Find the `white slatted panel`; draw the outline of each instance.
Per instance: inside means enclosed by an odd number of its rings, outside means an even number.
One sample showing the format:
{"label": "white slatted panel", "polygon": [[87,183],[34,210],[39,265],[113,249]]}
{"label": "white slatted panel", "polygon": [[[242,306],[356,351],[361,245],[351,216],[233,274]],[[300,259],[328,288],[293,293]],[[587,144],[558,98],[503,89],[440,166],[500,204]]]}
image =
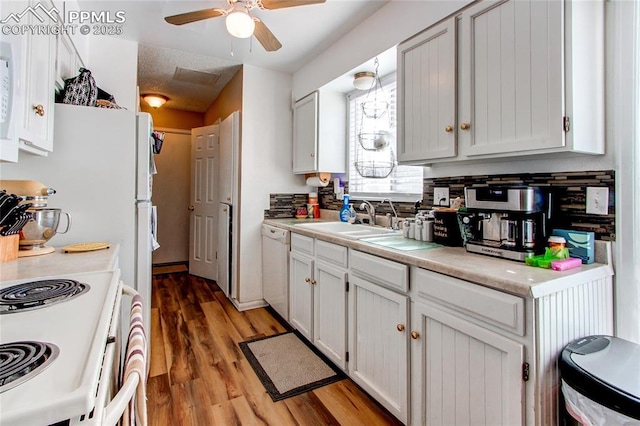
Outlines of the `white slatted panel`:
{"label": "white slatted panel", "polygon": [[313,324],[312,319],[313,297],[312,288],[311,284],[305,281],[306,278],[312,278],[313,268],[313,260],[306,256],[291,250],[290,255],[290,323],[304,336],[311,341],[312,339],[312,328]]}
{"label": "white slatted panel", "polygon": [[408,386],[407,377],[408,361],[407,334],[396,329],[397,324],[404,324],[408,327],[408,297],[388,290],[355,277],[351,277],[352,317],[351,329],[353,333],[351,337],[349,369],[351,378],[368,392],[374,395],[376,399],[402,421],[406,422],[408,415]]}
{"label": "white slatted panel", "polygon": [[563,91],[561,54],[562,38],[562,2],[511,0],[494,5],[482,3],[477,7],[478,13],[470,18],[471,44],[471,88],[472,92],[471,119],[473,143],[469,153],[473,155],[517,150],[538,149],[558,145],[562,140]]}
{"label": "white slatted panel", "polygon": [[559,372],[557,366],[557,360],[564,346],[573,340],[590,335],[601,334],[612,335],[614,330],[613,325],[613,287],[611,278],[603,278],[550,295],[536,300],[536,316],[538,320],[537,327],[539,339],[539,366],[537,372],[540,383],[541,395],[540,406],[535,409],[541,418],[536,419],[536,424],[557,424],[559,387]]}
{"label": "white slatted panel", "polygon": [[346,279],[346,271],[325,264],[321,262],[317,262],[314,276],[317,284],[313,286],[314,296],[314,342],[319,349],[336,364],[344,369],[346,365],[345,357],[346,351],[346,291],[345,287]]}
{"label": "white slatted panel", "polygon": [[521,424],[523,419],[522,405],[523,391],[523,383],[521,379],[521,367],[523,356],[523,349],[522,345],[440,310],[426,308],[423,317],[426,356],[422,356],[426,366],[423,374],[427,377],[426,402],[426,423],[437,425],[512,425]]}
{"label": "white slatted panel", "polygon": [[420,158],[441,158],[455,155],[455,145],[452,133],[445,132],[445,126],[455,126],[455,86],[455,54],[454,19],[442,24],[424,36],[425,40],[402,53],[404,76],[403,104],[404,124],[404,145],[399,150],[399,159],[414,160],[416,155]]}

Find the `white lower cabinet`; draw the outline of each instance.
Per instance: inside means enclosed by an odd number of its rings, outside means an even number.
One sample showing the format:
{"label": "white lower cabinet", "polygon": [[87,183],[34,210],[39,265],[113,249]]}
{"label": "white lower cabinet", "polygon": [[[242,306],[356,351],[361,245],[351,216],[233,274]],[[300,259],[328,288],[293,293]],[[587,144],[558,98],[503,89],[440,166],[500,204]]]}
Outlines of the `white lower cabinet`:
{"label": "white lower cabinet", "polygon": [[290,323],[336,365],[345,370],[347,365],[346,356],[347,311],[346,307],[347,295],[347,248],[293,233],[291,237],[290,270]]}
{"label": "white lower cabinet", "polygon": [[[349,376],[403,423],[408,423],[409,393],[409,296],[386,288],[391,284],[402,286],[408,279],[407,266],[352,250],[350,254],[349,327]],[[387,268],[385,263],[393,263],[397,268]]]}
{"label": "white lower cabinet", "polygon": [[412,345],[411,350],[411,385],[412,399],[411,425],[467,425],[476,424],[499,425],[519,425],[524,423],[524,383],[522,379],[522,369],[524,353],[523,345],[442,310],[431,304],[412,303],[411,310]]}
{"label": "white lower cabinet", "polygon": [[346,360],[347,344],[347,326],[346,322],[347,314],[346,304],[347,298],[346,288],[347,282],[347,273],[345,269],[328,264],[317,259],[315,266],[313,288],[314,305],[313,312],[313,343],[319,350],[344,371],[347,366]]}
{"label": "white lower cabinet", "polygon": [[313,321],[312,313],[313,303],[313,289],[310,282],[313,277],[314,260],[310,256],[294,251],[293,246],[293,236],[292,238],[292,250],[290,254],[290,286],[289,290],[290,300],[290,316],[289,320],[292,326],[308,339],[312,341]]}

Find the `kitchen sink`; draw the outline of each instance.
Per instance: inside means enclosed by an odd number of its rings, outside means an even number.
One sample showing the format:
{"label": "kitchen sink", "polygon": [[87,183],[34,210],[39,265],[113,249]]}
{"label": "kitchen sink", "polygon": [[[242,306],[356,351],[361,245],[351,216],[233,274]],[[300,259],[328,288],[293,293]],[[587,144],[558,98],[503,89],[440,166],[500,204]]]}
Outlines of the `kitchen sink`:
{"label": "kitchen sink", "polygon": [[382,236],[376,236],[361,238],[360,241],[380,245],[389,248],[404,251],[427,249],[443,247],[438,243],[418,241],[414,239],[406,238],[400,235],[384,235]]}
{"label": "kitchen sink", "polygon": [[351,224],[343,222],[318,222],[314,223],[304,223],[298,224],[295,226],[307,228],[317,231],[340,236],[345,238],[356,239],[360,239],[368,237],[393,234],[397,233],[397,231],[383,227],[357,224]]}

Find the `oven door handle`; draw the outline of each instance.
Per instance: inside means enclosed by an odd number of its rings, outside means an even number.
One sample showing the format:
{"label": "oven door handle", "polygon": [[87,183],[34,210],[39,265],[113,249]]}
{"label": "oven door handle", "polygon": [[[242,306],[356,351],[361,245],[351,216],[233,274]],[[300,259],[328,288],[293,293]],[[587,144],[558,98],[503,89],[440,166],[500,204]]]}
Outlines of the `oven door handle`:
{"label": "oven door handle", "polygon": [[[139,383],[142,378],[141,374],[134,370],[127,376],[125,381],[118,391],[106,407],[104,411],[103,424],[106,426],[116,425],[121,418],[127,406],[135,394]],[[133,296],[140,295],[136,290],[129,286],[122,284],[121,287],[121,291],[123,295]],[[146,343],[142,353],[146,364],[148,361],[146,358]],[[133,313],[130,319],[130,325],[133,318]]]}

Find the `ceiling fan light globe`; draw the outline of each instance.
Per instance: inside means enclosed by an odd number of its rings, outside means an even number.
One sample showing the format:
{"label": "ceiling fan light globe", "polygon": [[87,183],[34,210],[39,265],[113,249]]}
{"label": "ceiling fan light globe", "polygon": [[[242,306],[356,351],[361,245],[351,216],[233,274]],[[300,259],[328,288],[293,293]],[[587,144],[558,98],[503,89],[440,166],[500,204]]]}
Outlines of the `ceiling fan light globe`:
{"label": "ceiling fan light globe", "polygon": [[233,36],[239,38],[249,38],[253,34],[255,27],[255,23],[251,17],[245,12],[236,10],[228,14],[225,21],[226,27],[228,32]]}

